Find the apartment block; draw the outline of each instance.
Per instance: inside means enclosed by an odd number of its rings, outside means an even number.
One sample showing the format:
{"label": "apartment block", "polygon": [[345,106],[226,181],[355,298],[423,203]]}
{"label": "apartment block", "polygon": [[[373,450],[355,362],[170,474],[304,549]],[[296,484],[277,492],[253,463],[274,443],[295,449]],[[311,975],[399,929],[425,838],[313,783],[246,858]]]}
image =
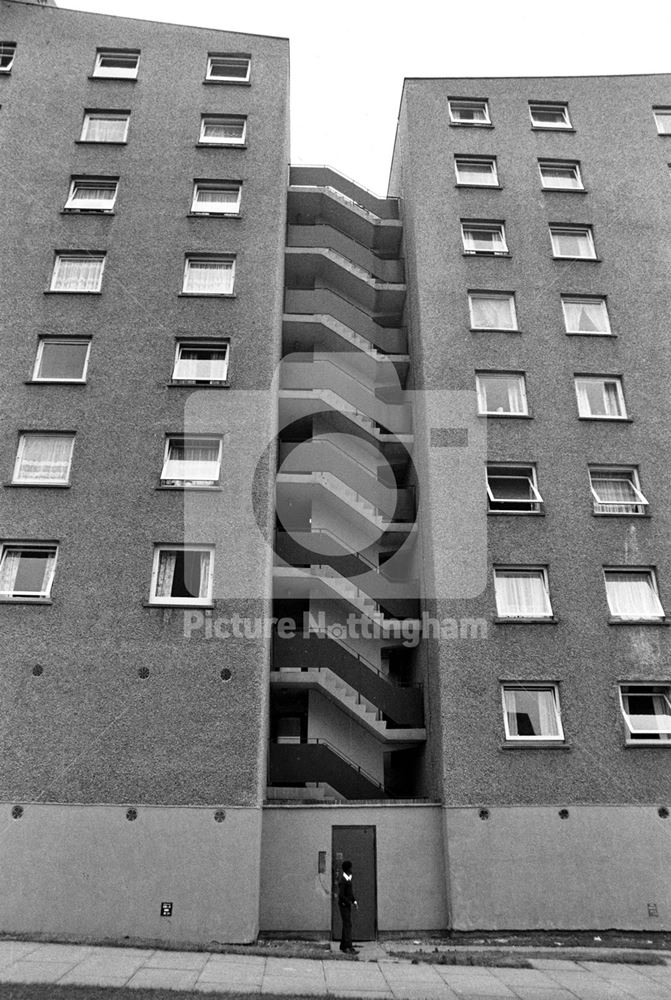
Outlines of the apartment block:
{"label": "apartment block", "polygon": [[671,76],[405,80],[387,195],[381,198],[331,169],[289,163],[288,40],[75,12],[17,0],[0,0],[1,294],[0,557],[2,881],[0,931],[71,940],[198,943],[253,940],[259,935],[339,936],[332,889],[344,857],[354,861],[360,905],[354,937],[520,928],[668,930],[671,707],[668,625],[671,579],[667,491],[671,292],[668,278]]}

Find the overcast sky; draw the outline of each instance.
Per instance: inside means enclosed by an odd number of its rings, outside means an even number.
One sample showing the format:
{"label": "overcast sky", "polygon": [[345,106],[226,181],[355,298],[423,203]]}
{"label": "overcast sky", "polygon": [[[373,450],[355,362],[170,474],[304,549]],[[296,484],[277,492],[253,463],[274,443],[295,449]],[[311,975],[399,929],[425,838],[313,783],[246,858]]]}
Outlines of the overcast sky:
{"label": "overcast sky", "polygon": [[328,164],[377,193],[385,194],[403,78],[407,76],[470,76],[577,75],[670,72],[671,65],[669,44],[671,17],[668,1],[568,0],[540,3],[535,0],[481,0],[458,3],[432,0],[335,0],[331,3],[314,0],[245,0],[237,3],[208,0],[56,0],[60,7],[290,38],[291,80],[292,162],[307,164]]}

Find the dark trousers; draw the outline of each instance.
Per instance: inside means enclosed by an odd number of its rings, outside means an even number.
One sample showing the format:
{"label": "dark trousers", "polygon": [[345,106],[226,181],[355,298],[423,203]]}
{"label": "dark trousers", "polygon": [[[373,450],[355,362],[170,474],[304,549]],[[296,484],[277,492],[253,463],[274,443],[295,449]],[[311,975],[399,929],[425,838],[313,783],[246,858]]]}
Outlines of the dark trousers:
{"label": "dark trousers", "polygon": [[352,948],[352,908],[350,903],[338,903],[342,924],[342,929],[340,946],[340,950],[344,950]]}

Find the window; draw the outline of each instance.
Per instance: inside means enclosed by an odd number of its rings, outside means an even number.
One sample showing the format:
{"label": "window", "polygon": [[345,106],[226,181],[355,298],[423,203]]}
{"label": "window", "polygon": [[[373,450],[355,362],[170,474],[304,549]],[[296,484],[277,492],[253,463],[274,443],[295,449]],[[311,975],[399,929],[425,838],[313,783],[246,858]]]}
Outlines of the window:
{"label": "window", "polygon": [[113,212],[118,186],[118,178],[105,178],[73,177],[71,183],[68,198],[64,207],[69,211],[82,211]]}
{"label": "window", "polygon": [[478,412],[482,415],[508,415],[516,416],[528,414],[524,373],[476,373],[476,385],[478,400]]}
{"label": "window", "polygon": [[472,157],[455,155],[455,171],[458,184],[473,186],[498,186],[498,178],[496,157]]}
{"label": "window", "polygon": [[502,689],[505,735],[507,740],[542,741],[554,740],[559,741],[564,740],[560,714],[558,691],[555,685],[512,685],[504,684]]}
{"label": "window", "polygon": [[189,487],[215,486],[220,478],[221,438],[190,437],[181,435],[167,437],[164,463],[161,475],[161,485]]}
{"label": "window", "polygon": [[238,181],[219,181],[199,180],[195,181],[191,211],[198,214],[214,214],[237,215],[240,211],[242,182]]}
{"label": "window", "polygon": [[35,381],[48,382],[74,382],[81,383],[85,382],[91,341],[82,339],[62,339],[42,338],[39,342],[33,378]]}
{"label": "window", "polygon": [[487,100],[453,99],[448,99],[448,108],[452,124],[471,125],[489,125],[491,122]]}
{"label": "window", "polygon": [[662,620],[665,614],[658,595],[654,571],[650,569],[613,568],[604,570],[607,600],[612,618],[620,620]]}
{"label": "window", "polygon": [[0,558],[0,598],[9,599],[49,599],[57,555],[57,546],[37,543],[6,543],[2,546]]}
{"label": "window", "polygon": [[661,135],[671,135],[671,106],[659,106],[653,108],[653,112],[658,134]]}
{"label": "window", "polygon": [[251,59],[248,55],[221,54],[213,54],[208,57],[206,80],[239,83],[248,82],[250,77]]}
{"label": "window", "polygon": [[130,116],[130,111],[90,111],[85,113],[80,141],[96,143],[126,143]]}
{"label": "window", "polygon": [[539,169],[543,189],[574,190],[584,190],[580,169],[579,161],[539,160]]}
{"label": "window", "polygon": [[625,405],[621,381],[619,377],[595,376],[575,376],[575,384],[578,406],[579,416],[584,418],[603,419],[626,419],[627,415]]}
{"label": "window", "polygon": [[139,50],[126,50],[98,49],[93,73],[94,77],[122,79],[137,79],[140,54]]}
{"label": "window", "polygon": [[507,254],[508,250],[505,237],[504,223],[492,222],[462,221],[462,230],[463,247],[466,254],[484,254],[488,255]]}
{"label": "window", "polygon": [[567,103],[552,102],[544,103],[538,102],[529,102],[530,115],[532,124],[535,128],[552,129],[572,129],[568,109]]}
{"label": "window", "polygon": [[12,483],[28,485],[67,485],[69,481],[71,463],[74,444],[74,434],[66,434],[27,432],[20,436]]}
{"label": "window", "polygon": [[645,514],[648,501],[642,493],[640,487],[637,470],[632,467],[617,468],[609,467],[590,467],[589,472],[591,493],[594,501],[594,514],[619,514],[624,515]]}
{"label": "window", "polygon": [[497,613],[500,618],[525,619],[551,618],[553,614],[550,602],[546,568],[540,567],[511,567],[509,568],[495,568],[494,576]]}
{"label": "window", "polygon": [[550,230],[553,254],[557,258],[584,259],[596,259],[596,254],[591,226],[573,225],[551,225]]}
{"label": "window", "polygon": [[105,254],[61,253],[56,255],[50,290],[61,292],[92,293],[100,292],[105,258]]}
{"label": "window", "polygon": [[506,292],[473,291],[468,293],[471,326],[473,329],[514,331],[518,330],[514,294]]}
{"label": "window", "polygon": [[603,296],[587,297],[563,295],[561,297],[566,332],[597,335],[609,335],[611,330],[606,300]]}
{"label": "window", "polygon": [[0,73],[10,74],[16,53],[16,42],[0,41]]}
{"label": "window", "polygon": [[247,120],[245,116],[222,115],[202,115],[201,120],[200,143],[229,146],[233,145],[244,145],[246,137],[246,126]]}
{"label": "window", "polygon": [[516,465],[488,463],[486,471],[487,479],[488,511],[492,512],[515,513],[537,513],[541,511],[543,499],[538,491],[536,481],[536,471],[533,465]]}
{"label": "window", "polygon": [[214,550],[212,546],[182,545],[180,546],[157,546],[154,556],[150,603],[164,605],[201,605],[210,603],[212,598],[212,587]]}
{"label": "window", "polygon": [[213,385],[225,383],[227,376],[229,349],[228,343],[219,341],[215,342],[182,341],[177,344],[175,363],[172,378],[173,382],[188,384]]}
{"label": "window", "polygon": [[183,294],[206,295],[229,295],[233,293],[235,260],[235,256],[222,254],[209,256],[186,256],[183,286]]}
{"label": "window", "polygon": [[620,686],[620,707],[627,729],[627,743],[639,742],[655,744],[662,742],[667,743],[671,741],[671,690],[668,685],[638,685],[626,684]]}

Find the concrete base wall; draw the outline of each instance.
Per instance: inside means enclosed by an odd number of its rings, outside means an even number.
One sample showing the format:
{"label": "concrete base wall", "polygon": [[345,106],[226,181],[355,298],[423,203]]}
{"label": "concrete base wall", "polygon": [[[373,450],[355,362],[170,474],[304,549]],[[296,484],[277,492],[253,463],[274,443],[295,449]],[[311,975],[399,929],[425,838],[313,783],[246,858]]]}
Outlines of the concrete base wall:
{"label": "concrete base wall", "polygon": [[[447,925],[447,913],[442,836],[442,809],[438,806],[422,805],[344,806],[277,806],[264,808],[262,847],[260,931],[313,932],[329,934],[331,923],[331,831],[333,826],[373,825],[376,829],[377,877],[377,924],[380,932],[412,930],[444,930]],[[318,851],[326,851],[325,873],[318,873]]]}
{"label": "concrete base wall", "polygon": [[[258,933],[259,870],[261,819],[260,809],[226,808],[223,822],[215,821],[215,808],[137,806],[137,819],[128,821],[125,806],[26,805],[21,819],[11,818],[12,805],[0,805],[0,932],[41,936],[101,940],[138,939],[196,943],[253,941]],[[160,917],[161,902],[173,902],[173,917]]]}
{"label": "concrete base wall", "polygon": [[479,808],[446,808],[445,821],[453,929],[465,930],[490,929],[599,929],[614,928],[651,931],[671,929],[671,819],[659,818],[656,806],[570,806],[568,819],[559,818],[559,807],[491,807],[488,820],[479,818]]}

